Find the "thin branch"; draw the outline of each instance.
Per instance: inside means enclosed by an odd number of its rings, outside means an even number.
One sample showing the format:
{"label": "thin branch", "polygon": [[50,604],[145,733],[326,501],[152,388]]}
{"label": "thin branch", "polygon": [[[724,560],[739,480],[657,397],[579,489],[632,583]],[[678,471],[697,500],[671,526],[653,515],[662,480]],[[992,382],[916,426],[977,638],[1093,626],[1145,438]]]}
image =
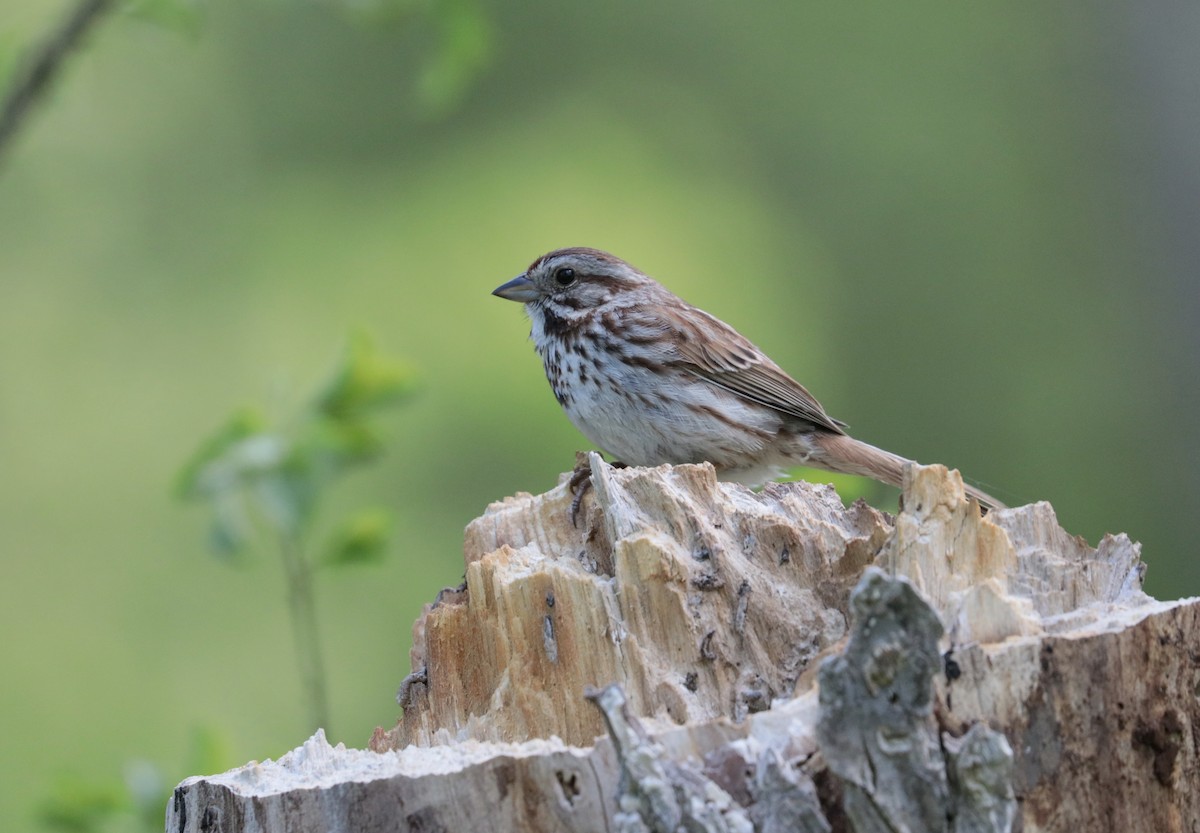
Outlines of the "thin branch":
{"label": "thin branch", "polygon": [[87,32],[109,11],[115,6],[114,0],[81,0],[34,53],[15,79],[0,108],[0,157],[1,159],[33,106],[46,94],[68,55],[79,46]]}
{"label": "thin branch", "polygon": [[288,586],[288,604],[303,692],[308,706],[309,732],[321,727],[330,733],[330,722],[326,678],[317,621],[315,598],[312,583],[312,566],[304,556],[298,541],[291,534],[281,534],[280,549]]}

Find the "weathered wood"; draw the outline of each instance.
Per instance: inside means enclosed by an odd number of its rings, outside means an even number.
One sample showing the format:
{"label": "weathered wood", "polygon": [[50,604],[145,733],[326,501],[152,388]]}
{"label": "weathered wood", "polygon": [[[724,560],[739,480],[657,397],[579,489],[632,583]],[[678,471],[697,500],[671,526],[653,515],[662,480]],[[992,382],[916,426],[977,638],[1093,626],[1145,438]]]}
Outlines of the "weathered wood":
{"label": "weathered wood", "polygon": [[933,715],[933,676],[942,671],[938,644],[944,630],[935,612],[904,577],[890,578],[872,566],[851,596],[855,622],[849,642],[842,653],[823,662],[820,671],[818,738],[823,756],[832,772],[843,782],[843,806],[855,829],[861,833],[887,833],[898,830],[986,833],[1007,833],[1017,812],[1011,784],[1012,753],[1005,739],[982,724],[972,726],[957,749],[950,752],[951,738],[943,738]]}
{"label": "weathered wood", "polygon": [[[594,488],[576,530],[569,522],[566,487],[496,503],[466,531],[466,588],[445,593],[414,625],[413,669],[401,723],[372,737],[370,751],[331,749],[319,735],[282,759],[181,783],[168,810],[168,830],[658,830],[678,819],[700,829],[810,830],[891,829],[1002,830],[1018,806],[1016,828],[1028,831],[1191,831],[1200,815],[1200,601],[1156,602],[1142,593],[1139,547],[1123,535],[1106,537],[1096,549],[1062,531],[1046,503],[981,516],[963,496],[957,474],[936,466],[909,469],[902,512],[894,519],[860,503],[845,509],[830,488],[801,483],[772,485],[757,493],[716,481],[707,465],[615,470],[592,458]],[[850,638],[851,591],[869,565],[878,566],[876,596],[895,603],[861,617]],[[680,814],[650,812],[628,764],[640,760]],[[624,704],[605,709],[620,753],[606,737],[603,713],[582,696],[586,687],[620,683]],[[902,795],[924,766],[929,794]]]}
{"label": "weathered wood", "polygon": [[586,499],[579,530],[569,520],[570,495],[564,484],[542,496],[520,495],[491,506],[466,531],[466,592],[426,611],[416,633],[411,666],[426,669],[427,685],[411,689],[402,722],[381,742],[387,748],[465,738],[515,741],[554,734],[573,744],[588,744],[604,730],[598,713],[579,696],[585,688],[620,681],[635,715],[681,724],[727,716],[737,720],[792,692],[797,679],[818,655],[845,635],[848,591],[883,544],[890,528],[888,517],[860,502],[847,511],[831,487],[802,483],[770,485],[760,493],[717,481],[710,465],[615,470],[595,458],[593,498]]}

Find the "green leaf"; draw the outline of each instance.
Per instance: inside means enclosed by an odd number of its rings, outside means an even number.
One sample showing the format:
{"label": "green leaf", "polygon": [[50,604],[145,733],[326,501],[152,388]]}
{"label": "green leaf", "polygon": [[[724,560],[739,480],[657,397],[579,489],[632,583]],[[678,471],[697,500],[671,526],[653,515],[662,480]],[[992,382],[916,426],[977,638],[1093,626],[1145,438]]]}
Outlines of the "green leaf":
{"label": "green leaf", "polygon": [[320,489],[320,484],[313,474],[309,460],[299,457],[293,457],[286,466],[254,479],[252,492],[257,506],[262,515],[275,531],[286,536],[293,536],[299,533],[311,517]]}
{"label": "green leaf", "polygon": [[334,532],[325,555],[321,561],[321,566],[340,566],[378,563],[384,559],[393,524],[393,517],[387,510],[376,507],[359,511],[348,519]]}
{"label": "green leaf", "polygon": [[[344,360],[320,397],[284,431],[268,429],[261,413],[246,408],[234,414],[189,460],[177,477],[176,490],[181,497],[208,499],[213,512],[209,543],[220,556],[238,555],[255,536],[256,528],[263,525],[289,540],[302,537],[331,481],[349,467],[373,460],[383,446],[366,421],[370,410],[395,401],[412,390],[412,373],[406,365],[379,353],[366,333],[352,335]],[[370,555],[368,546],[353,557],[365,561]],[[366,531],[359,531],[359,544],[365,542]]]}
{"label": "green leaf", "polygon": [[184,465],[177,475],[174,490],[178,498],[189,499],[204,496],[210,493],[212,487],[210,469],[213,464],[229,453],[232,448],[265,429],[265,420],[258,411],[248,408],[243,408],[233,414],[217,432],[202,443],[200,447]]}
{"label": "green leaf", "polygon": [[345,359],[317,401],[316,407],[319,412],[338,420],[353,420],[361,417],[366,411],[397,401],[412,391],[414,374],[407,365],[378,351],[372,338],[364,332],[358,331],[351,335]]}
{"label": "green leaf", "polygon": [[55,830],[83,833],[100,830],[106,820],[128,807],[129,802],[123,787],[117,783],[107,783],[101,784],[88,781],[77,775],[63,775],[57,779],[49,796],[41,801],[37,811],[40,822],[45,826]]}
{"label": "green leaf", "polygon": [[419,77],[417,91],[427,114],[435,118],[444,116],[460,102],[472,84],[491,60],[493,36],[490,22],[480,7],[472,0],[444,0],[432,9],[433,22],[438,31],[439,48]]}
{"label": "green leaf", "polygon": [[366,424],[356,421],[322,418],[310,423],[297,443],[296,454],[313,467],[322,479],[327,479],[349,466],[375,459],[382,449],[382,443],[375,434]]}
{"label": "green leaf", "polygon": [[241,492],[230,490],[212,497],[213,519],[209,534],[209,545],[217,555],[228,558],[240,554],[253,534],[253,525],[249,516],[246,498]]}
{"label": "green leaf", "polygon": [[242,553],[249,538],[248,534],[243,530],[225,523],[221,517],[216,516],[209,528],[208,543],[214,553],[224,559],[231,560]]}

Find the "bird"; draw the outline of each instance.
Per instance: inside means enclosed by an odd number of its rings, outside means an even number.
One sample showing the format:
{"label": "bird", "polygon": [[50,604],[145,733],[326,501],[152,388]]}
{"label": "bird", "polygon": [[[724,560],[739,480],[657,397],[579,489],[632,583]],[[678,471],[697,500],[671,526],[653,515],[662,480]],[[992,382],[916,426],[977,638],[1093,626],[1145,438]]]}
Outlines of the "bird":
{"label": "bird", "polygon": [[[523,304],[531,323],[530,336],[557,401],[575,427],[593,443],[628,467],[709,462],[720,479],[755,487],[785,475],[788,467],[803,466],[865,477],[899,488],[908,459],[849,436],[845,422],[832,418],[812,394],[732,326],[679,298],[663,285],[617,256],[590,247],[559,248],[534,260],[525,271],[493,290],[493,295]],[[964,491],[986,510],[1004,508],[1004,503],[970,484]]]}

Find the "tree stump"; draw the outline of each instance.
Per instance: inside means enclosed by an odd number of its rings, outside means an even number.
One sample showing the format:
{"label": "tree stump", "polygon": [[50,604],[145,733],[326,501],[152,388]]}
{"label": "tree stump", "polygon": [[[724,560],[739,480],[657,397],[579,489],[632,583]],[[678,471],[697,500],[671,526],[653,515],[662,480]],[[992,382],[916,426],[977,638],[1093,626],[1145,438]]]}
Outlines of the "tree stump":
{"label": "tree stump", "polygon": [[169,831],[476,830],[1147,831],[1200,831],[1200,607],[1196,599],[1160,603],[1142,593],[1140,547],[1124,535],[1106,536],[1095,549],[1062,530],[1045,502],[981,515],[955,471],[914,465],[907,471],[901,512],[895,518],[859,502],[845,508],[831,487],[801,482],[769,485],[759,492],[717,481],[711,465],[615,469],[591,454],[592,489],[574,527],[566,483],[542,495],[520,494],[490,506],[465,532],[466,583],[427,606],[413,627],[412,673],[401,688],[403,716],[391,730],[377,729],[366,751],[329,747],[321,732],[281,759],[182,782],[167,809]]}

